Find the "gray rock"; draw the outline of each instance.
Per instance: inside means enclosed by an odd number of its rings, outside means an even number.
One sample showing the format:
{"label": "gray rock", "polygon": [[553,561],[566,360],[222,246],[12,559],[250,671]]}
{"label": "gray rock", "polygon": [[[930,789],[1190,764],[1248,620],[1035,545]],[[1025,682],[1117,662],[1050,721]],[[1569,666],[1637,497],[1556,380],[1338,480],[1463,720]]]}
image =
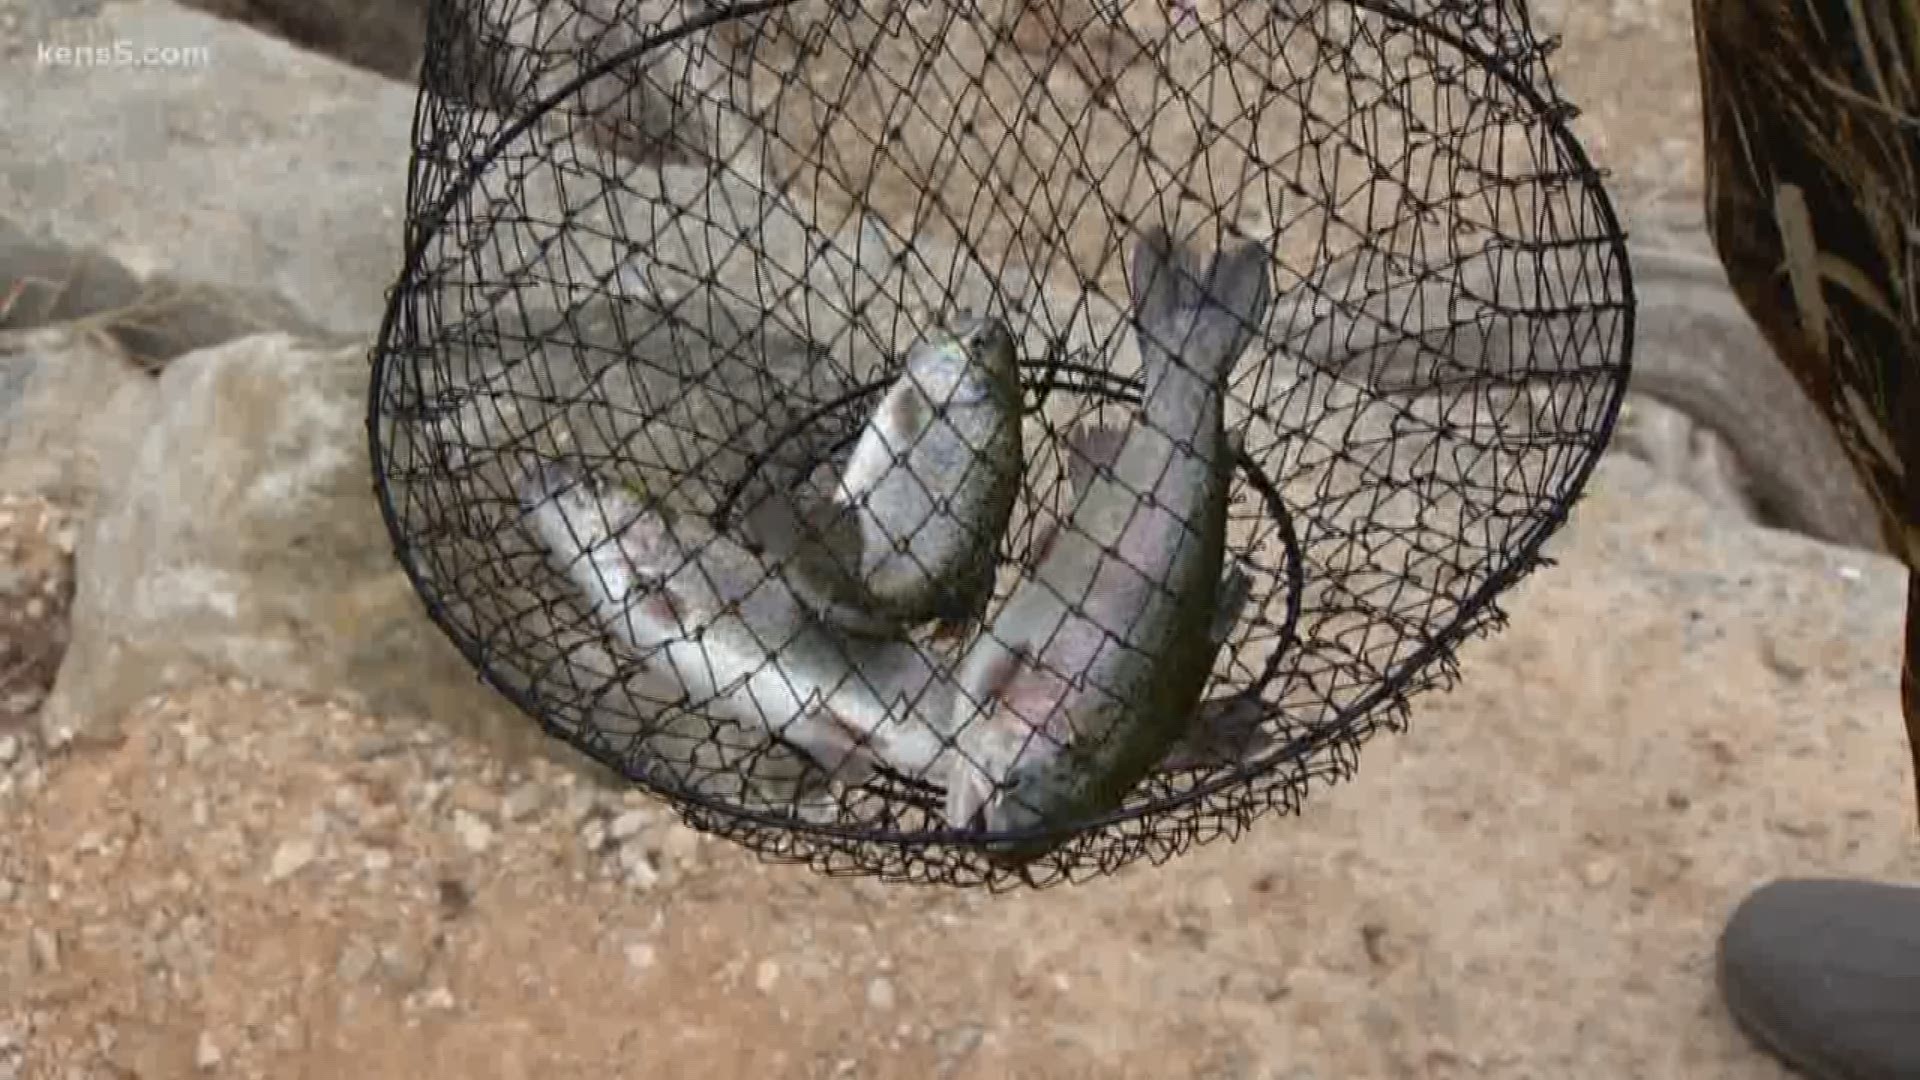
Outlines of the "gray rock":
{"label": "gray rock", "polygon": [[1746,496],[1758,520],[1836,544],[1876,551],[1886,551],[1874,508],[1828,422],[1771,349],[1728,286],[1723,271],[1699,230],[1648,225],[1637,231],[1634,258],[1639,311],[1634,389],[1682,412],[1719,436],[1737,457]]}
{"label": "gray rock", "polygon": [[[649,28],[674,25],[708,11],[707,0],[649,0],[641,4],[611,0],[572,0],[557,4],[451,4],[444,38],[436,42],[435,63],[423,73],[429,3],[420,0],[184,0],[188,6],[241,23],[302,47],[411,85],[426,73],[435,94],[514,117],[573,77],[639,43]],[[741,142],[740,109],[726,106],[724,57],[735,55],[736,37],[723,30],[666,44],[590,83],[562,103],[554,119],[558,128],[580,131],[598,146],[634,161],[719,160],[724,130]]]}
{"label": "gray rock", "polygon": [[209,674],[242,675],[271,686],[334,696],[379,715],[429,718],[507,741],[515,749],[547,745],[509,704],[479,684],[471,669],[426,617],[393,553],[371,493],[364,435],[365,344],[322,351],[284,334],[251,338],[182,358],[160,375],[150,419],[126,469],[109,488],[77,548],[72,642],[41,718],[49,737],[113,738],[119,712],[148,694]]}
{"label": "gray rock", "polygon": [[411,81],[416,77],[426,36],[428,0],[186,0],[187,5],[283,38],[292,43],[397,80]]}
{"label": "gray rock", "polygon": [[614,64],[650,36],[726,6],[714,0],[571,0],[563,4],[465,4],[469,23],[440,44],[447,62],[433,73],[436,92],[506,115],[522,115],[530,105],[553,97],[582,76],[612,64],[563,97],[547,117],[549,131],[581,134],[585,141],[628,160],[649,163],[732,161],[749,141],[748,106],[735,97],[752,79],[753,66],[742,47],[750,34],[732,23],[656,45]]}
{"label": "gray rock", "polygon": [[[1643,404],[1640,420],[1626,425],[1619,446],[1654,464],[1711,503],[1771,525],[1842,545],[1884,551],[1875,511],[1827,421],[1772,352],[1730,289],[1704,232],[1697,207],[1656,204],[1636,207],[1631,255],[1637,302],[1631,393]],[[1321,292],[1292,311],[1283,306],[1273,325],[1294,328],[1293,345],[1310,368],[1339,373],[1342,380],[1390,396],[1430,396],[1441,379],[1469,372],[1529,378],[1552,374],[1555,359],[1597,360],[1569,349],[1564,331],[1474,311],[1466,296],[1494,296],[1509,306],[1557,305],[1552,294],[1529,295],[1531,272],[1497,277],[1494,263],[1480,257],[1464,260],[1449,276],[1409,278],[1375,260],[1348,267],[1338,261],[1320,270]],[[1578,415],[1553,416],[1542,410],[1504,415],[1499,391],[1482,391],[1500,439],[1550,436],[1592,426],[1603,395],[1595,385]],[[1346,348],[1353,324],[1324,295],[1407,332],[1380,348]],[[1310,401],[1315,408],[1366,411],[1334,391]],[[1574,279],[1566,265],[1539,280]],[[1453,296],[1453,281],[1466,285],[1465,296]]]}
{"label": "gray rock", "polygon": [[0,219],[0,328],[25,329],[73,320],[93,313],[130,306],[140,294],[139,278],[117,261],[97,251],[75,249],[62,244],[36,239],[12,221]]}
{"label": "gray rock", "polygon": [[317,329],[283,298],[255,288],[211,286],[157,273],[142,279],[104,253],[34,238],[14,224],[0,218],[0,331],[64,324],[99,333],[144,367],[152,367],[183,354],[250,334],[280,330],[313,334]]}
{"label": "gray rock", "polygon": [[1874,506],[1828,422],[1773,351],[1730,288],[1706,230],[1698,198],[1675,199],[1636,183],[1617,184],[1612,191],[1630,234],[1638,309],[1632,390],[1640,397],[1682,414],[1713,438],[1691,437],[1694,453],[1664,459],[1629,426],[1623,445],[1716,504],[1725,473],[1711,458],[1722,446],[1732,457],[1735,493],[1753,520],[1839,545],[1884,553],[1887,549]]}
{"label": "gray rock", "polygon": [[141,49],[188,49],[167,64],[41,65],[31,55],[0,65],[0,99],[28,106],[0,110],[0,144],[37,148],[0,163],[0,216],[30,223],[36,237],[106,254],[141,277],[159,270],[185,281],[262,290],[285,297],[323,328],[365,333],[376,326],[401,260],[401,229],[414,98],[411,89],[211,16],[157,0],[100,6],[28,0],[20,14],[42,42],[63,45],[130,43]]}
{"label": "gray rock", "polygon": [[91,507],[105,481],[120,470],[138,435],[149,422],[156,397],[155,384],[110,341],[84,331],[55,329],[0,334],[0,492],[34,495],[73,509]]}

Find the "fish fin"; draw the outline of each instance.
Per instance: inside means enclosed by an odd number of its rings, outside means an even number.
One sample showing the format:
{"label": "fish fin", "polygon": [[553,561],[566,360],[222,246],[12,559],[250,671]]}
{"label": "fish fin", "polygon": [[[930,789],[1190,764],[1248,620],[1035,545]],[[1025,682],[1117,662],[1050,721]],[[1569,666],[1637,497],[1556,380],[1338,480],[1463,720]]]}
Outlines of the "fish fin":
{"label": "fish fin", "polygon": [[1076,427],[1067,434],[1066,441],[1068,449],[1066,471],[1067,492],[1069,504],[1075,503],[1090,487],[1099,469],[1110,467],[1116,461],[1126,440],[1126,429],[1112,425],[1090,424]]}
{"label": "fish fin", "polygon": [[1266,707],[1257,696],[1238,694],[1203,702],[1197,709],[1186,733],[1156,768],[1160,772],[1174,772],[1191,769],[1234,766],[1272,747],[1276,740],[1263,729]]}
{"label": "fish fin", "polygon": [[740,526],[743,540],[777,558],[785,558],[810,548],[826,551],[842,559],[859,558],[861,542],[858,530],[843,507],[833,500],[808,493],[804,490],[784,490],[769,484],[742,517]]}
{"label": "fish fin", "polygon": [[1219,586],[1215,616],[1210,631],[1210,639],[1216,651],[1223,646],[1234,630],[1250,599],[1251,577],[1236,559],[1228,568]]}
{"label": "fish fin", "polygon": [[[995,785],[988,771],[990,763],[974,761],[961,747],[966,744],[965,732],[957,733],[953,757],[947,781],[946,817],[950,827],[957,829],[966,828],[983,809],[994,794]],[[1006,648],[988,661],[980,683],[981,694],[976,703],[984,708],[987,702],[1002,699],[1019,675],[1028,656],[1025,644]],[[976,715],[971,722],[977,724],[994,723],[990,715]]]}
{"label": "fish fin", "polygon": [[842,505],[856,505],[879,485],[910,451],[927,424],[932,409],[924,393],[909,375],[902,375],[875,408],[852,453],[834,498]]}
{"label": "fish fin", "polygon": [[954,759],[946,786],[945,817],[949,827],[956,830],[968,828],[984,810],[994,791],[994,786],[984,771],[962,755]]}
{"label": "fish fin", "polygon": [[1265,318],[1271,301],[1270,248],[1258,241],[1248,241],[1217,254],[1207,266],[1201,266],[1195,252],[1174,242],[1163,226],[1147,229],[1136,242],[1128,277],[1136,327],[1144,357],[1149,364],[1177,362],[1209,383],[1225,378]]}
{"label": "fish fin", "polygon": [[747,511],[741,522],[744,541],[756,548],[769,572],[777,572],[815,613],[832,624],[857,633],[884,633],[896,628],[894,622],[864,607],[856,581],[864,556],[864,543],[859,525],[849,509],[832,500],[803,493],[770,490]]}

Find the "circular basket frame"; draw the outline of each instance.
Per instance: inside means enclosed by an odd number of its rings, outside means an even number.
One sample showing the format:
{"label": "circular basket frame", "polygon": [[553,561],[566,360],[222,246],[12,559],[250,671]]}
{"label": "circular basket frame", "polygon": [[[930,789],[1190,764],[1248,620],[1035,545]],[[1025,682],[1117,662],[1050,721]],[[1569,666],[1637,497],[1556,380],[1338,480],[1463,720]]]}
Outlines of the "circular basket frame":
{"label": "circular basket frame", "polygon": [[[1348,0],[1337,4],[1424,36],[1488,73],[1527,110],[1562,167],[1549,181],[1577,187],[1598,233],[1581,239],[1598,251],[1617,292],[1582,309],[1615,317],[1612,339],[1582,371],[1602,384],[1598,404],[1575,433],[1579,458],[1556,476],[1516,534],[1502,540],[1496,563],[1456,603],[1448,620],[1416,633],[1417,643],[1339,705],[1333,716],[1298,726],[1261,758],[1218,768],[1179,792],[1137,799],[1091,821],[1033,834],[1065,838],[1050,854],[1030,864],[1009,867],[982,855],[982,844],[1009,838],[950,828],[892,829],[861,823],[808,821],[653,782],[613,749],[555,721],[539,690],[500,675],[496,650],[449,608],[446,581],[422,562],[418,524],[409,521],[396,491],[397,453],[392,425],[428,421],[447,406],[421,392],[416,366],[434,353],[421,316],[430,291],[429,252],[474,186],[513,144],[589,85],[673,45],[721,26],[776,13],[798,0],[758,0],[700,14],[584,66],[507,123],[433,192],[425,147],[444,149],[423,90],[416,125],[417,156],[409,184],[405,259],[374,350],[367,422],[378,500],[400,562],[433,619],[491,686],[554,734],[607,766],[667,797],[693,827],[735,839],[768,857],[807,862],[823,871],[955,884],[1041,885],[1113,870],[1140,857],[1158,862],[1196,842],[1238,833],[1256,816],[1275,807],[1294,811],[1312,776],[1339,778],[1353,771],[1356,746],[1377,726],[1403,723],[1410,694],[1457,678],[1453,652],[1467,636],[1487,632],[1504,621],[1496,600],[1522,576],[1544,563],[1540,547],[1561,524],[1589,478],[1619,413],[1630,367],[1635,302],[1623,235],[1595,168],[1566,125],[1574,111],[1556,98],[1543,63],[1553,44],[1536,42],[1521,17],[1498,4],[1502,25],[1443,2],[1423,19],[1386,0]],[[1281,531],[1280,636],[1252,693],[1287,680],[1312,573],[1284,489],[1289,478],[1241,451],[1237,470]],[[1071,385],[1049,381],[1066,363],[1023,364],[1025,390],[1042,395],[1055,386],[1116,401],[1137,400],[1138,384],[1097,367],[1080,366]],[[842,410],[869,399],[886,381],[869,378],[828,404]],[[913,801],[912,781],[881,781],[885,799]],[[435,27],[446,33],[444,4],[436,6]]]}

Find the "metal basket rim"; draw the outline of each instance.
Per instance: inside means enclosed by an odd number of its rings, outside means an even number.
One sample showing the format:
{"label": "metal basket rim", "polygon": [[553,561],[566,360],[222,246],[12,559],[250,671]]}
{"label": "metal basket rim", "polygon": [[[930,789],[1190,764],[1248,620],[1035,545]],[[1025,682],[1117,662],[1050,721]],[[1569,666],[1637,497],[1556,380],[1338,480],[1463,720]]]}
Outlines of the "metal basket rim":
{"label": "metal basket rim", "polygon": [[[1570,172],[1600,218],[1603,234],[1619,277],[1621,326],[1616,378],[1594,429],[1597,445],[1563,480],[1542,514],[1533,516],[1487,579],[1460,601],[1451,619],[1328,721],[1288,742],[1257,765],[1242,764],[1186,791],[1067,825],[1011,833],[946,829],[885,833],[853,826],[824,824],[752,809],[689,790],[662,786],[631,775],[614,755],[583,744],[553,721],[532,695],[496,679],[483,648],[452,622],[445,603],[428,586],[395,507],[380,428],[388,365],[402,358],[392,342],[430,242],[444,229],[447,213],[510,144],[545,115],[589,83],[653,50],[715,26],[790,6],[799,0],[757,0],[720,8],[654,34],[579,73],[503,129],[449,186],[426,222],[407,214],[404,260],[371,350],[366,425],[376,499],[397,559],[429,617],[487,684],[550,735],[626,780],[665,798],[684,819],[690,807],[744,825],[847,843],[885,845],[909,851],[946,845],[980,850],[987,845],[1043,839],[1066,840],[1176,811],[1247,785],[1322,746],[1353,721],[1407,699],[1414,679],[1499,614],[1498,598],[1541,564],[1540,549],[1564,524],[1587,487],[1622,408],[1632,373],[1637,307],[1626,232],[1603,182],[1605,178],[1569,126],[1567,108],[1512,71],[1507,60],[1387,0],[1333,0],[1373,14],[1447,46],[1498,80],[1528,106],[1572,164]],[[415,150],[427,119],[428,93],[423,85],[416,97],[413,129]],[[410,167],[406,190],[407,207],[415,206],[421,170]],[[1543,72],[1549,93],[1554,90],[1550,73]]]}

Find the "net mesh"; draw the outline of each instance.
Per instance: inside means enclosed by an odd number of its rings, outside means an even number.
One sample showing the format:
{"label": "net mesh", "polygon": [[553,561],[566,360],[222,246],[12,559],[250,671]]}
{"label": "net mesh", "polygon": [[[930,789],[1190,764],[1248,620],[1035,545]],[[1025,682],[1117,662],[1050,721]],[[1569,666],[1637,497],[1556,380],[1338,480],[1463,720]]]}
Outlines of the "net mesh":
{"label": "net mesh", "polygon": [[1352,770],[1362,741],[1405,720],[1408,695],[1453,680],[1455,646],[1500,621],[1496,597],[1536,564],[1607,440],[1626,382],[1633,309],[1621,232],[1545,68],[1550,51],[1514,3],[1165,0],[947,3],[445,0],[432,6],[412,165],[406,259],[375,356],[369,423],[377,482],[398,553],[436,620],[491,684],[560,738],[671,801],[692,826],[830,872],[988,886],[1081,879],[1228,835]]}

